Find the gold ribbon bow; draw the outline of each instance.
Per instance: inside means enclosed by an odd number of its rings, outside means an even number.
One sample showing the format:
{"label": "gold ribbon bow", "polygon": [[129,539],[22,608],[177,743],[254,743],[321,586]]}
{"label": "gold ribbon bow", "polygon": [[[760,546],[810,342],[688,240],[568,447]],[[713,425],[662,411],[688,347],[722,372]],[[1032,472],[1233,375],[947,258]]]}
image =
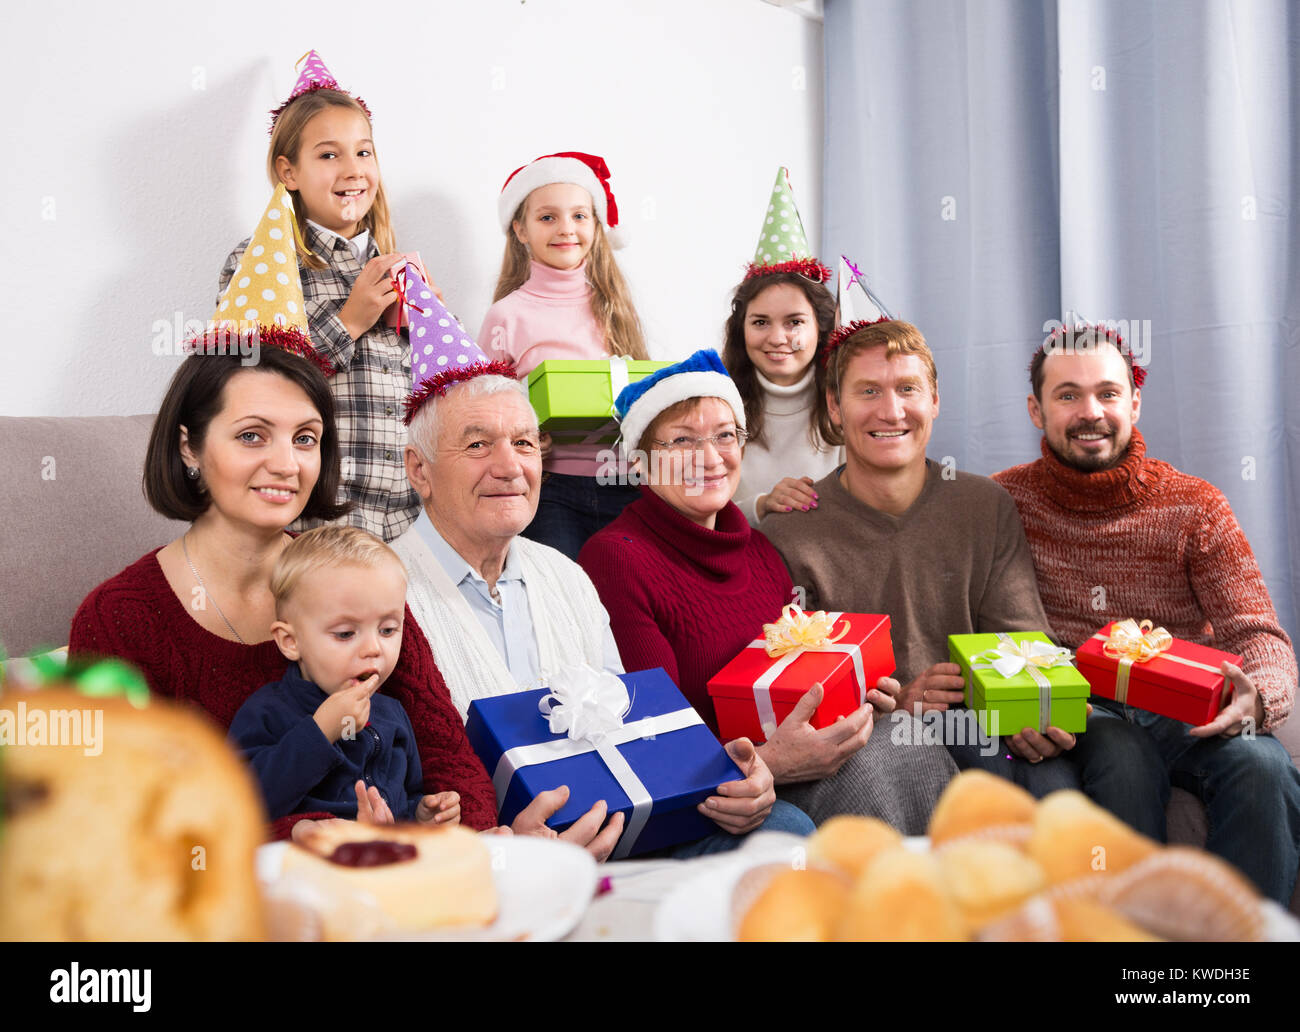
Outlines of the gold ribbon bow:
{"label": "gold ribbon bow", "polygon": [[838,642],[850,631],[850,622],[846,620],[838,635],[830,636],[835,621],[824,610],[806,614],[795,602],[785,606],[778,621],[763,625],[765,651],[770,658],[778,658],[798,649],[816,650],[825,645]]}
{"label": "gold ribbon bow", "polygon": [[1143,663],[1148,662],[1171,647],[1174,639],[1164,627],[1154,628],[1152,620],[1144,620],[1139,623],[1131,618],[1114,623],[1102,647],[1103,652],[1108,658]]}
{"label": "gold ribbon bow", "polygon": [[1151,620],[1137,621],[1131,618],[1115,622],[1102,646],[1103,655],[1118,660],[1115,699],[1122,704],[1127,702],[1130,673],[1133,664],[1149,662],[1170,648],[1175,638],[1163,627],[1155,628]]}

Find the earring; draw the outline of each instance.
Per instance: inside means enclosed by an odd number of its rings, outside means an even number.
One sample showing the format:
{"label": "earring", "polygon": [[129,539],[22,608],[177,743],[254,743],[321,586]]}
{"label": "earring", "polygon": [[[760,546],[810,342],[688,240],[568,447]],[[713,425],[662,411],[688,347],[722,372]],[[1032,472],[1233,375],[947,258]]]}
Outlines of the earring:
{"label": "earring", "polygon": [[186,468],[186,476],[193,481],[197,481],[200,476],[200,469],[196,466]]}

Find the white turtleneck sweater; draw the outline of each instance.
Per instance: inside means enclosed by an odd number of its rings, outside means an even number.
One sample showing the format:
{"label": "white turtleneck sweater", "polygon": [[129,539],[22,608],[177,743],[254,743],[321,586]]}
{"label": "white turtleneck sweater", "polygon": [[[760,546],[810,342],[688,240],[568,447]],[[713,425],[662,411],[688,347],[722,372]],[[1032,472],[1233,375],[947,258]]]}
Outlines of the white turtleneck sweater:
{"label": "white turtleneck sweater", "polygon": [[763,393],[764,428],[762,444],[749,443],[745,448],[741,479],[734,501],[752,526],[759,525],[755,506],[759,496],[768,493],[782,478],[807,476],[819,481],[844,462],[844,449],[840,447],[815,448],[809,435],[810,411],[814,404],[815,378],[811,364],[802,379],[788,387],[774,384],[756,371],[757,381]]}

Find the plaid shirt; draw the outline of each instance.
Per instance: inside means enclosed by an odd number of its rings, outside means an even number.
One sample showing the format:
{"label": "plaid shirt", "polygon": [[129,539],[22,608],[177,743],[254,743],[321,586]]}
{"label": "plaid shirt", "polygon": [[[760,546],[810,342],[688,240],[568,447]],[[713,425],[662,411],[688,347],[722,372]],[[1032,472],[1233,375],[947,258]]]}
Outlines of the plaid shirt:
{"label": "plaid shirt", "polygon": [[[403,405],[411,384],[409,343],[398,332],[379,322],[356,342],[349,336],[338,315],[363,267],[344,240],[307,225],[305,239],[309,248],[328,262],[327,269],[300,267],[310,338],[317,349],[337,370],[329,382],[334,396],[342,462],[341,494],[356,504],[346,521],[388,541],[397,537],[416,520],[421,510],[419,497],[406,480],[403,455],[408,435],[402,421]],[[224,292],[249,241],[245,240],[230,254],[222,270],[219,292]],[[365,261],[378,255],[378,248],[371,237]],[[299,521],[293,527],[302,530],[321,521]]]}

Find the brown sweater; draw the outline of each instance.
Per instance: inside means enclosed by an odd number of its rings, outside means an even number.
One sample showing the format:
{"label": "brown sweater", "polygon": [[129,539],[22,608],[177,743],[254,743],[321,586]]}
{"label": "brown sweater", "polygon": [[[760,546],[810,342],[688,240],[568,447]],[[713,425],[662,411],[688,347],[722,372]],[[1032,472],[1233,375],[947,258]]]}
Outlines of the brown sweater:
{"label": "brown sweater", "polygon": [[1032,550],[1044,607],[1060,643],[1074,649],[1112,619],[1150,619],[1178,638],[1243,655],[1243,667],[1261,694],[1265,712],[1263,731],[1272,731],[1285,720],[1293,705],[1297,680],[1296,657],[1290,640],[1280,626],[1253,552],[1224,495],[1211,485],[1146,455],[1145,441],[1135,427],[1126,458],[1111,470],[1085,474],[1063,464],[1043,442],[1041,459],[997,473],[994,478],[1010,492],[1019,509]]}
{"label": "brown sweater", "polygon": [[782,554],[795,585],[806,589],[807,608],[889,614],[897,667],[896,678],[906,684],[931,665],[948,661],[948,634],[1048,629],[1037,591],[1032,560],[1011,496],[987,478],[960,472],[945,480],[941,466],[928,460],[926,485],[912,506],[901,516],[886,515],[851,496],[841,483],[839,469],[815,485],[820,506],[812,511],[770,514],[761,524],[762,531]]}

